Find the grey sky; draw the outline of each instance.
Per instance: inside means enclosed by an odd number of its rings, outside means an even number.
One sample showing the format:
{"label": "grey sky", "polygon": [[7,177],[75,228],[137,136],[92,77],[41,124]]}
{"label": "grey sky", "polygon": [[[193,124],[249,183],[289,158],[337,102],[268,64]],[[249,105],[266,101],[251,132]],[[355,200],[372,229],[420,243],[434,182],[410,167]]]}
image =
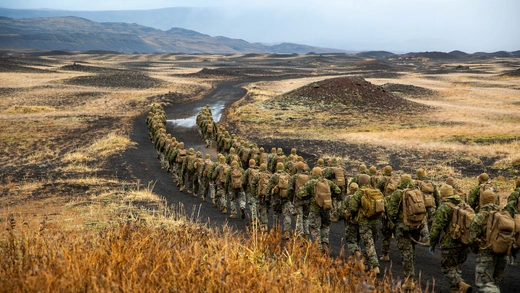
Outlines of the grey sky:
{"label": "grey sky", "polygon": [[29,9],[44,8],[67,10],[127,10],[152,9],[170,7],[219,7],[221,24],[201,23],[188,28],[214,36],[219,35],[236,38],[241,38],[251,42],[277,43],[282,41],[349,50],[387,50],[395,52],[426,51],[444,51],[461,50],[466,52],[485,51],[489,52],[502,50],[511,51],[520,50],[520,0],[341,0],[260,0],[256,1],[236,0],[88,0],[81,1],[66,0],[0,0],[0,7]]}

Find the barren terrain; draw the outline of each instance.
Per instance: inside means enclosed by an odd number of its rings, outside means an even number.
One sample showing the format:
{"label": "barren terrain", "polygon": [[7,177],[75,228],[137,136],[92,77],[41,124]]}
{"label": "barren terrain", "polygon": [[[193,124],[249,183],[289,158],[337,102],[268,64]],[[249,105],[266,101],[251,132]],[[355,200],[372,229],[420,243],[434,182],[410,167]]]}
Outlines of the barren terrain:
{"label": "barren terrain", "polygon": [[[466,191],[475,184],[475,177],[483,171],[490,173],[504,200],[520,170],[520,84],[518,74],[520,59],[492,57],[475,59],[468,57],[435,58],[429,55],[384,55],[370,56],[337,54],[279,55],[257,54],[240,55],[110,54],[53,52],[2,52],[0,60],[0,189],[0,224],[8,227],[12,218],[31,227],[44,222],[46,228],[87,233],[130,219],[162,227],[166,224],[154,218],[167,206],[203,222],[246,230],[245,221],[228,219],[209,204],[179,192],[171,181],[171,175],[161,170],[146,130],[145,119],[151,103],[163,104],[169,120],[167,131],[191,147],[216,157],[215,150],[205,148],[192,119],[203,105],[210,104],[228,130],[267,148],[282,146],[287,153],[294,146],[312,165],[320,157],[340,157],[352,176],[360,163],[381,167],[390,163],[398,173],[411,172],[422,166],[438,182],[454,175]],[[439,256],[431,257],[425,249],[419,248],[417,269],[422,271],[422,285],[436,278],[436,292],[447,292],[446,283],[439,271]],[[331,238],[333,256],[340,256],[342,251],[343,223],[334,223]],[[400,276],[400,258],[393,242],[392,253],[393,265],[383,264],[384,268]],[[511,269],[504,282],[504,291],[518,287],[518,271]],[[466,280],[473,282],[474,255],[464,267]]]}

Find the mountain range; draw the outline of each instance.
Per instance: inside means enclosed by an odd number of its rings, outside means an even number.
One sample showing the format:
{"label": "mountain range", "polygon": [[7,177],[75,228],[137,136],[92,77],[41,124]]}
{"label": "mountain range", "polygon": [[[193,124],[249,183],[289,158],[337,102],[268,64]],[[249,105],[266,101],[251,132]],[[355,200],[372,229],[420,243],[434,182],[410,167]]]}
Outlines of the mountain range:
{"label": "mountain range", "polygon": [[165,31],[158,29],[133,23],[117,22],[96,22],[83,18],[72,16],[65,16],[61,17],[40,17],[15,19],[8,17],[0,17],[0,49],[68,50],[76,51],[100,50],[127,53],[219,53],[223,54],[246,53],[256,53],[305,54],[310,52],[319,53],[346,53],[342,50],[309,46],[291,43],[283,43],[275,45],[267,45],[259,43],[251,43],[241,39],[236,39],[220,36],[214,37],[191,30],[175,27]]}

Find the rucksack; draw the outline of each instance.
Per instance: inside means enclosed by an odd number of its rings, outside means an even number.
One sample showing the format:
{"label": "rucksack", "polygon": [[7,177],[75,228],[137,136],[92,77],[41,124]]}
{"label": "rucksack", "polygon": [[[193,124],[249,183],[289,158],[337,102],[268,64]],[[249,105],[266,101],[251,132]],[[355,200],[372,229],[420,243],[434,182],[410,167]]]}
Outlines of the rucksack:
{"label": "rucksack", "polygon": [[192,163],[196,158],[197,158],[195,154],[191,155],[188,155],[187,159],[187,163],[188,171],[192,172],[194,171],[194,167]]}
{"label": "rucksack", "polygon": [[483,183],[479,185],[479,206],[481,207],[483,206],[481,200],[482,199],[481,195],[482,195],[484,191],[489,190],[495,191],[494,190],[493,186],[489,181],[484,183]]}
{"label": "rucksack", "polygon": [[187,155],[187,150],[185,149],[180,149],[177,154],[176,158],[176,162],[179,163],[183,163],[184,159]]}
{"label": "rucksack", "polygon": [[379,218],[383,215],[385,211],[384,200],[384,196],[380,190],[375,188],[362,188],[363,194],[361,198],[361,208],[360,210],[365,217],[369,219],[374,219]]}
{"label": "rucksack", "polygon": [[493,253],[501,255],[509,254],[514,241],[515,233],[515,221],[507,211],[502,210],[498,211],[486,212],[488,214],[487,229],[486,238],[486,242],[488,246],[485,248],[490,248]]}
{"label": "rucksack", "polygon": [[456,205],[450,202],[445,202],[445,204],[453,209],[451,222],[449,231],[450,235],[453,239],[457,239],[461,241],[461,243],[468,245],[469,243],[469,229],[472,221],[475,215],[474,210],[467,204],[463,202],[458,205]]}
{"label": "rucksack", "polygon": [[258,174],[259,170],[260,169],[254,168],[249,168],[248,185],[249,187],[251,184],[251,182],[255,175]]}
{"label": "rucksack", "polygon": [[418,181],[420,190],[423,194],[426,208],[429,208],[434,206],[434,188],[435,190],[433,183],[429,180],[424,180],[422,181]]}
{"label": "rucksack", "polygon": [[251,150],[250,148],[246,148],[242,149],[242,158],[241,158],[243,162],[248,162],[249,158],[249,154]]}
{"label": "rucksack", "polygon": [[373,175],[371,176],[370,177],[370,186],[374,187],[372,188],[377,188],[377,183],[380,177],[379,175]]}
{"label": "rucksack", "polygon": [[241,170],[237,167],[231,169],[231,185],[234,189],[238,189],[242,187],[242,176],[243,174]]}
{"label": "rucksack", "polygon": [[426,217],[427,213],[422,192],[418,189],[404,189],[402,199],[403,220],[403,224],[410,228],[414,230],[419,228],[422,226],[423,222]]}
{"label": "rucksack", "polygon": [[334,183],[339,187],[345,186],[345,178],[343,169],[340,167],[335,167],[333,168],[334,176]]}
{"label": "rucksack", "polygon": [[213,123],[210,122],[207,126],[206,131],[206,133],[210,133],[209,134],[213,133]]}
{"label": "rucksack", "polygon": [[259,179],[257,188],[257,192],[258,196],[260,196],[261,199],[265,199],[265,196],[267,196],[267,185],[268,185],[271,174],[266,172],[260,172],[258,173]]}
{"label": "rucksack", "polygon": [[204,162],[204,159],[202,158],[197,158],[193,163],[194,166],[193,166],[197,173],[200,173],[201,169],[202,170]]}
{"label": "rucksack", "polygon": [[297,173],[295,179],[296,177],[295,184],[295,195],[300,199],[302,199],[299,193],[301,189],[310,179],[310,175],[302,173]]}
{"label": "rucksack", "polygon": [[266,153],[261,153],[259,157],[259,160],[258,165],[259,165],[263,163],[267,164],[268,158],[268,154]]}
{"label": "rucksack", "polygon": [[515,227],[516,243],[519,248],[520,246],[520,214],[518,213],[514,215]]}
{"label": "rucksack", "polygon": [[276,159],[276,163],[285,163],[286,156],[284,155],[280,155],[282,156],[277,156]]}
{"label": "rucksack", "polygon": [[332,200],[330,187],[329,183],[327,179],[323,179],[319,180],[315,180],[314,185],[314,191],[315,201],[318,206],[322,208],[326,211],[330,211],[332,208]]}
{"label": "rucksack", "polygon": [[385,197],[387,197],[391,195],[392,193],[396,191],[399,185],[400,181],[399,177],[395,176],[385,176],[386,180],[385,179],[384,189],[384,193]]}
{"label": "rucksack", "polygon": [[218,179],[219,182],[223,184],[224,182],[225,184],[226,175],[230,167],[229,165],[225,163],[221,163],[218,168],[219,168]]}
{"label": "rucksack", "polygon": [[211,161],[209,160],[204,163],[204,165],[203,176],[207,178],[209,176],[209,172],[211,168],[214,163]]}
{"label": "rucksack", "polygon": [[290,175],[286,173],[279,173],[278,178],[278,183],[276,187],[274,192],[278,192],[279,196],[282,198],[287,198],[288,194],[287,190],[288,186],[288,182],[290,177]]}

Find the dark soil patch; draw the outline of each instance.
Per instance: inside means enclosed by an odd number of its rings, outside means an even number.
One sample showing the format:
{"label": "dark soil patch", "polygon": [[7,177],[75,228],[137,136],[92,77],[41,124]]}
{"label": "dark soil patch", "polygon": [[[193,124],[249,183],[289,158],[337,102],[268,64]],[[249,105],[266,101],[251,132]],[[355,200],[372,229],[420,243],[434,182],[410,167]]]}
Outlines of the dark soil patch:
{"label": "dark soil patch", "polygon": [[103,87],[131,88],[140,89],[159,87],[163,85],[164,81],[149,76],[140,72],[120,72],[118,73],[104,73],[93,76],[82,76],[69,79],[64,81],[64,83],[68,84],[84,86]]}
{"label": "dark soil patch", "polygon": [[390,65],[390,64],[383,61],[377,60],[365,60],[357,62],[356,61],[355,65],[358,69],[359,68],[366,70],[383,70],[385,71],[394,70],[394,67]]}
{"label": "dark soil patch", "polygon": [[0,72],[13,72],[34,73],[49,73],[50,71],[23,65],[23,62],[22,64],[17,60],[15,60],[7,58],[0,58]]}
{"label": "dark soil patch", "polygon": [[412,85],[399,84],[391,83],[387,83],[381,86],[384,90],[385,90],[392,93],[410,97],[419,98],[428,98],[435,95],[436,93],[435,91],[425,88]]}
{"label": "dark soil patch", "polygon": [[120,72],[123,70],[119,69],[115,69],[103,67],[99,67],[93,66],[83,65],[76,62],[75,62],[71,65],[67,65],[60,68],[61,70],[76,71],[92,73],[111,73]]}
{"label": "dark soil patch", "polygon": [[518,69],[509,71],[502,74],[501,75],[501,76],[512,77],[520,77],[520,68]]}
{"label": "dark soil patch", "polygon": [[392,94],[381,88],[361,78],[345,77],[339,77],[316,82],[299,88],[281,96],[276,97],[265,103],[279,103],[295,105],[302,105],[314,108],[321,104],[330,105],[341,105],[349,107],[363,108],[365,112],[372,109],[395,112],[418,111],[424,111],[432,109],[427,106],[407,100]]}

